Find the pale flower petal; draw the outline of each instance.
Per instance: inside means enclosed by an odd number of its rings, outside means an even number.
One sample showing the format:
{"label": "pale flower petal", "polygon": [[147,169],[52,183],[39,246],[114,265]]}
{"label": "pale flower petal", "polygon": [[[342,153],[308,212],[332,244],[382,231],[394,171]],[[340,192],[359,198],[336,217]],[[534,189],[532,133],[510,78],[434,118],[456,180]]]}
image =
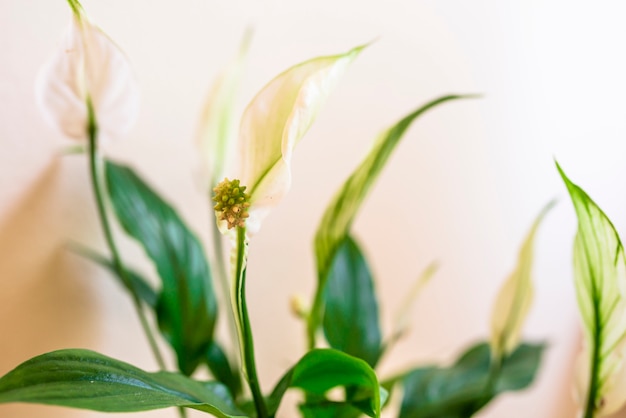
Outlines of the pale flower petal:
{"label": "pale flower petal", "polygon": [[202,161],[203,187],[207,184],[214,188],[224,177],[227,164],[231,159],[236,141],[236,132],[233,128],[235,119],[233,110],[236,94],[240,84],[252,35],[252,30],[247,30],[241,43],[237,57],[223,73],[216,79],[206,100],[201,116],[196,140]]}
{"label": "pale flower petal", "polygon": [[279,203],[290,188],[291,180],[290,166],[293,149],[309,128],[332,89],[347,67],[364,47],[357,47],[344,54],[318,58],[296,65],[275,78],[262,89],[247,107],[242,118],[240,133],[240,183],[247,185],[251,198],[250,219],[246,222],[248,231],[252,234],[259,229],[261,221],[272,207]]}
{"label": "pale flower petal", "polygon": [[71,139],[87,140],[87,102],[90,97],[97,122],[100,141],[106,141],[124,136],[132,126],[138,113],[139,103],[139,93],[133,72],[124,54],[102,31],[93,25],[83,16],[75,14],[70,27],[63,40],[60,48],[41,71],[36,82],[36,94],[37,100],[47,122]]}

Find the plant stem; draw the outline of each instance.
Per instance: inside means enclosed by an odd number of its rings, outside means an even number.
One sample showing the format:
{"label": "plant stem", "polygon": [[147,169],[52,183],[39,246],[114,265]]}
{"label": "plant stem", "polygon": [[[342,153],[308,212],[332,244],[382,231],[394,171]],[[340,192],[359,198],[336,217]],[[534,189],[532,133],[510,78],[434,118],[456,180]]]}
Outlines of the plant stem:
{"label": "plant stem", "polygon": [[598,291],[594,282],[593,285],[593,299],[594,321],[594,337],[592,350],[591,365],[590,378],[587,398],[584,415],[584,418],[594,418],[596,410],[596,399],[598,395],[598,380],[600,357],[600,347],[602,343],[602,337],[601,332],[602,326],[600,316],[600,312]]}
{"label": "plant stem", "polygon": [[253,337],[247,307],[245,292],[247,252],[246,232],[245,228],[237,227],[236,260],[236,271],[233,283],[233,306],[238,324],[243,370],[251,391],[257,413],[257,418],[268,418],[267,408],[260,388],[255,363]]}
{"label": "plant stem", "polygon": [[[230,291],[229,276],[224,261],[225,258],[224,247],[221,234],[214,219],[213,219],[211,231],[213,242],[213,251],[214,263],[217,267],[217,272],[220,290],[222,293],[222,300],[226,301],[230,300]],[[237,333],[237,326],[235,316],[231,308],[226,314],[228,326],[227,326],[233,346],[234,355],[230,355],[229,358],[232,362],[233,369],[239,369],[238,365],[239,359],[236,353],[240,353],[239,341]]]}
{"label": "plant stem", "polygon": [[143,329],[158,365],[163,370],[165,370],[165,365],[157,344],[147,319],[140,300],[131,283],[129,277],[123,264],[113,237],[107,212],[105,206],[102,182],[98,165],[99,161],[97,149],[98,145],[97,137],[98,135],[98,129],[92,104],[89,98],[87,103],[88,113],[88,124],[87,131],[89,139],[89,167],[91,180],[96,200],[97,208],[101,224],[105,237],[107,245],[111,253],[113,263],[116,273],[120,276],[126,287],[129,291],[136,311],[138,315]]}

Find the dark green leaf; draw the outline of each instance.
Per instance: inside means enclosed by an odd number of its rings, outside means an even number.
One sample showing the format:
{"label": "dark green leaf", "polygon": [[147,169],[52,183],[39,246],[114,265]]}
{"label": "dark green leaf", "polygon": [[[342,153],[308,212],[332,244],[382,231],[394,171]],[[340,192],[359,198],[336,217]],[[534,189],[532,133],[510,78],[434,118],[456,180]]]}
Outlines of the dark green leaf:
{"label": "dark green leaf", "polygon": [[74,349],[51,352],[34,358],[22,364],[0,379],[0,403],[21,402],[63,406],[106,412],[129,412],[144,411],[170,407],[187,407],[207,412],[223,418],[246,417],[235,406],[226,387],[216,382],[201,383],[179,374],[166,372],[149,373],[128,364],[91,351]]}
{"label": "dark green leaf", "polygon": [[119,221],[127,233],[141,243],[149,257],[153,260],[162,281],[162,289],[158,300],[157,312],[160,328],[177,353],[179,369],[186,374],[191,374],[200,362],[204,360],[206,352],[212,342],[217,313],[217,305],[213,289],[209,267],[201,244],[194,234],[188,229],[172,207],[163,200],[129,168],[109,161],[106,165],[106,177],[109,193]]}
{"label": "dark green leaf", "polygon": [[232,395],[235,397],[240,393],[241,387],[241,381],[239,371],[232,368],[223,350],[217,342],[213,341],[207,350],[206,357],[207,364],[214,378],[221,382],[228,387]]}
{"label": "dark green leaf", "polygon": [[[126,273],[127,273],[134,292],[140,299],[150,307],[155,308],[157,301],[157,295],[155,291],[141,275],[134,271],[126,268]],[[126,287],[123,279],[118,274],[112,261],[104,256],[84,246],[77,244],[73,244],[69,247],[73,252],[92,261],[108,270],[116,278],[122,286]]]}
{"label": "dark green leaf", "polygon": [[545,345],[541,344],[534,345],[528,344],[523,344],[506,358],[497,379],[496,384],[495,393],[501,393],[507,391],[516,391],[521,390],[531,385],[535,377],[538,368],[540,364]]}
{"label": "dark green leaf", "polygon": [[312,403],[305,403],[299,406],[299,408],[304,418],[358,418],[363,414],[362,411],[345,402],[340,402],[324,401],[326,402]]}
{"label": "dark green leaf", "polygon": [[[375,373],[369,365],[362,360],[333,349],[316,349],[309,352],[291,369],[286,373],[276,386],[267,401],[270,416],[274,416],[280,404],[281,399],[288,388],[301,388],[312,399],[314,404],[328,403],[322,399],[328,390],[339,386],[355,388],[358,392],[358,397],[346,401],[369,416],[376,417],[380,416],[381,405],[386,398],[386,392],[379,387],[378,381]],[[305,409],[309,410],[313,406],[305,404]]]}
{"label": "dark green leaf", "polygon": [[346,236],[337,251],[331,268],[324,293],[325,312],[323,324],[324,333],[331,347],[364,360],[372,367],[376,365],[381,349],[381,336],[379,324],[378,308],[372,276],[366,261],[358,245],[350,236]]}
{"label": "dark green leaf", "polygon": [[499,369],[492,369],[490,349],[488,343],[481,343],[471,348],[459,358],[455,364],[447,368],[427,367],[417,369],[407,374],[402,380],[404,388],[404,396],[401,407],[400,418],[470,417],[502,392],[520,390],[526,388],[532,383],[539,365],[544,345],[521,344],[510,356],[506,357]]}
{"label": "dark green leaf", "polygon": [[382,133],[367,156],[348,178],[326,209],[315,236],[315,253],[317,261],[318,281],[317,293],[309,316],[308,329],[308,335],[310,346],[314,338],[315,334],[321,324],[323,312],[322,297],[329,271],[339,245],[350,232],[351,226],[362,203],[384,167],[396,146],[414,121],[429,110],[447,102],[477,96],[447,95],[431,101],[410,113],[394,125]]}

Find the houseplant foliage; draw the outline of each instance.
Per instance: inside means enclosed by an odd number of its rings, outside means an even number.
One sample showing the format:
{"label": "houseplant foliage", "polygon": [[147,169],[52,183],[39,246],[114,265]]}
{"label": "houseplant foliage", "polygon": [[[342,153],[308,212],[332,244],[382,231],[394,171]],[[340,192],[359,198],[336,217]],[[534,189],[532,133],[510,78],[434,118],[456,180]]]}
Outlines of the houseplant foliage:
{"label": "houseplant foliage", "polygon": [[574,266],[576,294],[584,330],[584,346],[578,362],[576,389],[581,416],[588,418],[606,416],[619,410],[626,401],[626,378],[624,356],[626,333],[626,264],[623,245],[615,228],[607,216],[588,195],[582,188],[572,182],[557,162],[557,167],[569,193],[578,218],[578,228],[574,243]]}
{"label": "houseplant foliage", "polygon": [[[101,265],[123,286],[132,301],[160,370],[150,372],[90,350],[69,349],[46,353],[22,363],[0,379],[0,402],[27,402],[111,412],[131,412],[176,407],[183,417],[186,409],[199,410],[218,417],[273,417],[279,414],[282,398],[288,389],[302,392],[299,410],[303,417],[379,417],[393,392],[401,393],[399,417],[470,417],[502,393],[527,388],[535,378],[545,346],[521,341],[522,327],[532,301],[532,260],[535,235],[551,203],[541,211],[522,245],[517,262],[494,303],[491,337],[468,346],[451,365],[423,365],[382,377],[376,370],[382,358],[404,334],[406,317],[388,334],[381,328],[374,276],[362,244],[351,229],[363,202],[397,146],[414,122],[442,105],[474,97],[469,95],[445,95],[416,108],[380,134],[370,151],[341,186],[323,213],[314,241],[317,273],[316,288],[308,308],[297,309],[309,347],[272,388],[260,388],[246,294],[248,252],[254,250],[254,236],[271,210],[290,189],[292,154],[338,81],[367,46],[359,46],[341,54],[315,58],[293,66],[270,81],[246,107],[235,135],[232,105],[244,64],[250,36],[244,38],[240,54],[215,84],[202,116],[198,137],[207,163],[207,196],[215,213],[211,258],[176,209],[129,165],[103,157],[103,144],[124,135],[135,119],[139,92],[125,56],[114,43],[91,22],[78,0],[68,0],[73,19],[62,49],[45,68],[37,83],[38,98],[47,121],[84,146],[108,255],[76,244],[71,249]],[[595,292],[589,297],[582,283],[578,294],[588,339],[586,407],[588,418],[621,405],[622,399],[611,397],[618,387],[621,357],[612,358],[624,335],[620,317],[603,307],[622,304],[620,297]],[[577,242],[577,284],[585,282],[595,263],[623,262],[623,250],[613,227],[600,210],[563,174],[580,218]],[[157,271],[160,285],[156,288],[129,264],[120,252],[110,224],[117,221],[126,235],[140,244]],[[166,340],[176,361],[175,370],[167,370],[157,339]],[[230,345],[214,332],[219,321],[229,321],[232,332]],[[607,279],[614,288],[623,269],[620,263]],[[414,289],[420,289],[433,274],[432,268],[422,274]],[[202,381],[193,376],[202,368],[209,369],[211,381]],[[590,232],[589,224],[602,226],[603,240]],[[328,393],[337,387],[344,391],[340,399]],[[408,291],[408,306],[419,292]],[[226,244],[230,245],[230,262],[225,262]],[[232,172],[228,163],[232,157],[237,161]],[[220,287],[228,296],[217,297]]]}

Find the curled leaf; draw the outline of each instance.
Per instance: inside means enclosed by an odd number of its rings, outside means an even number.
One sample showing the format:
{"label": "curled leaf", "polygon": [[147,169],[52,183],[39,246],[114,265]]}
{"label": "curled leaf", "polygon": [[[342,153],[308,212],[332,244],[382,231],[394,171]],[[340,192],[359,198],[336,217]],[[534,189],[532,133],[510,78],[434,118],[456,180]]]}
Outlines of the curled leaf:
{"label": "curled leaf", "polygon": [[355,397],[348,396],[341,406],[351,405],[371,417],[379,417],[382,405],[387,401],[387,391],[379,385],[377,377],[373,369],[364,361],[333,349],[314,349],[305,354],[281,379],[277,384],[267,400],[270,417],[274,417],[285,393],[290,388],[300,388],[309,396],[305,407],[310,409],[328,403],[324,395],[331,389],[338,386],[343,386],[354,391]]}
{"label": "curled leaf", "polygon": [[494,304],[491,321],[491,348],[496,358],[500,358],[511,353],[519,344],[522,327],[531,305],[533,297],[533,289],[531,277],[535,236],[541,222],[547,213],[554,205],[556,201],[552,201],[545,206],[537,217],[520,250],[516,267],[501,288]]}

